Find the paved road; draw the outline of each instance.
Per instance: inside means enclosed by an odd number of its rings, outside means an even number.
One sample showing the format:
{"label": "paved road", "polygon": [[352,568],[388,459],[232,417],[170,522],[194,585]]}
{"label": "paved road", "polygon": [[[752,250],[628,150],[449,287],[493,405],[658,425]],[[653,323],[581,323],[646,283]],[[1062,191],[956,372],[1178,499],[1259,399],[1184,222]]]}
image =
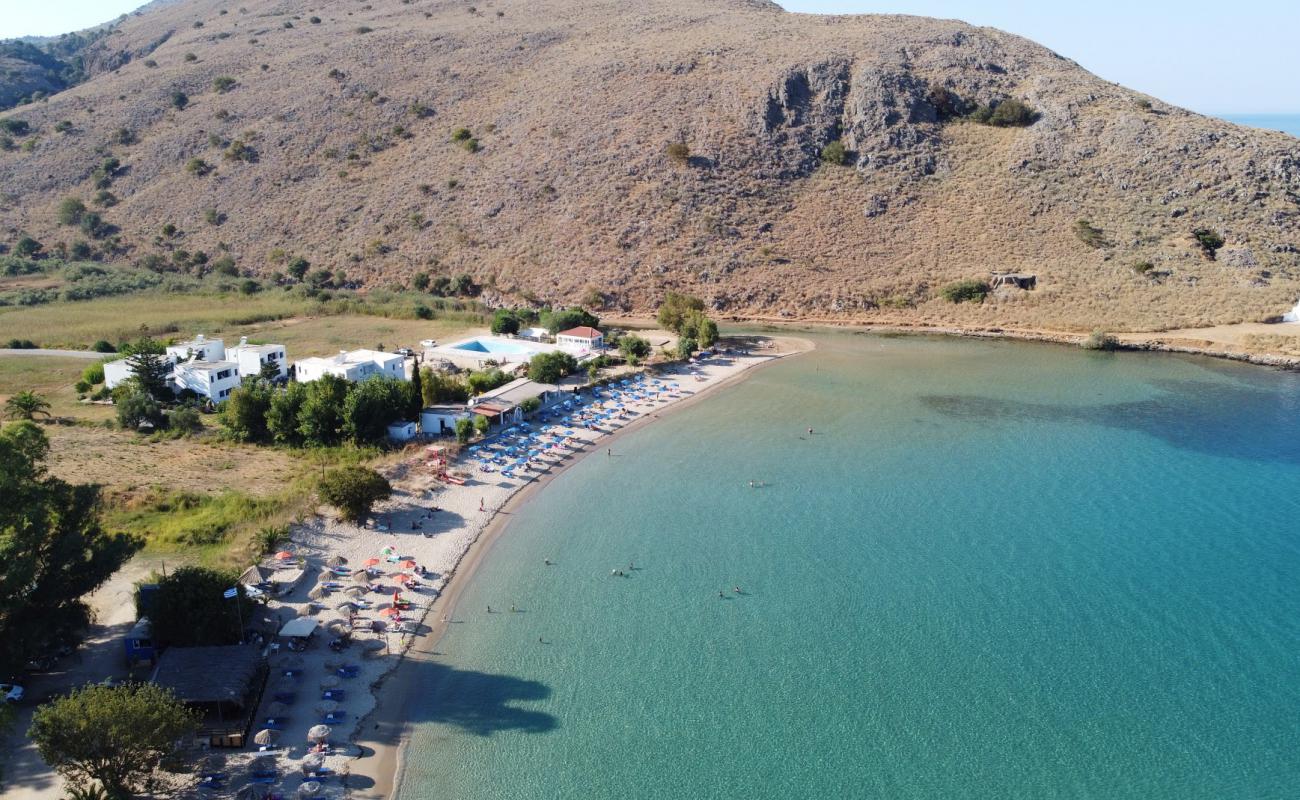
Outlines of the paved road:
{"label": "paved road", "polygon": [[7,356],[48,357],[80,358],[90,360],[98,360],[113,355],[91,351],[47,349],[14,349],[0,348],[0,357]]}
{"label": "paved road", "polygon": [[[24,681],[26,697],[17,707],[13,727],[8,736],[0,737],[0,758],[4,759],[4,784],[0,794],[5,800],[59,800],[64,797],[63,782],[42,760],[34,745],[26,736],[35,707],[45,695],[111,677],[127,678],[122,638],[134,623],[134,584],[165,565],[156,557],[136,556],[87,599],[96,617],[86,639],[75,655],[65,659],[50,673],[28,676]],[[148,675],[147,665],[131,677],[144,680]],[[179,566],[180,562],[173,560],[167,567]]]}

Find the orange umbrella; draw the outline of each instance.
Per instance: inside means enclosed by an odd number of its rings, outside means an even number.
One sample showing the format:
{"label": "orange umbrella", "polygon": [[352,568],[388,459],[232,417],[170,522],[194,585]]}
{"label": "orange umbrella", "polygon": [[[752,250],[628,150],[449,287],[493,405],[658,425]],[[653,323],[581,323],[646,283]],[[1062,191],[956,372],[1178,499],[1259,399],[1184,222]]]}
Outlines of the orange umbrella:
{"label": "orange umbrella", "polygon": [[281,551],[275,554],[275,558],[283,560],[286,559],[290,559],[294,557],[294,554],[288,551]]}
{"label": "orange umbrella", "polygon": [[399,615],[401,612],[399,609],[390,607],[390,608],[383,609],[380,613],[382,616],[391,617]]}
{"label": "orange umbrella", "polygon": [[365,567],[374,566],[380,563],[380,559],[372,557],[363,562]]}
{"label": "orange umbrella", "polygon": [[400,563],[400,567],[404,569],[412,569],[416,568],[417,564],[414,560],[405,560]]}
{"label": "orange umbrella", "polygon": [[403,573],[395,575],[393,579],[398,582],[404,584],[414,580],[413,576]]}

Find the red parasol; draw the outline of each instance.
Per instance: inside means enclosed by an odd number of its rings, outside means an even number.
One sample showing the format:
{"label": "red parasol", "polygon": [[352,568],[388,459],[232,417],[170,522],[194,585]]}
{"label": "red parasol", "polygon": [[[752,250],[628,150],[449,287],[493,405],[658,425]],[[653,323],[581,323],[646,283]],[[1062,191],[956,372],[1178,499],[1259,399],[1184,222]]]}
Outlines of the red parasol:
{"label": "red parasol", "polygon": [[282,560],[294,558],[294,554],[288,551],[281,551],[275,554],[275,558]]}
{"label": "red parasol", "polygon": [[408,574],[403,573],[395,575],[393,579],[397,582],[404,584],[414,580],[414,577]]}
{"label": "red parasol", "polygon": [[417,563],[413,560],[405,560],[400,563],[400,567],[404,569],[413,569],[417,567]]}
{"label": "red parasol", "polygon": [[383,616],[390,617],[394,617],[400,615],[401,612],[398,608],[388,608],[384,609],[379,613]]}
{"label": "red parasol", "polygon": [[365,567],[374,566],[380,563],[380,559],[372,557],[363,561]]}

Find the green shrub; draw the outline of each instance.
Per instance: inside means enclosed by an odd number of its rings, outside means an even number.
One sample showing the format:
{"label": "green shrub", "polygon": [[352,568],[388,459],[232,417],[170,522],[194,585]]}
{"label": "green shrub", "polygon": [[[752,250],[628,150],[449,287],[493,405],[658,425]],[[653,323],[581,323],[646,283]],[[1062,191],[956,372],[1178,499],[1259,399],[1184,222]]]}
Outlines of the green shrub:
{"label": "green shrub", "polygon": [[38,254],[43,248],[43,244],[29,236],[24,236],[17,241],[13,248],[13,253],[22,258],[29,258]]}
{"label": "green shrub", "polygon": [[358,522],[368,516],[374,503],[391,496],[391,485],[382,475],[372,469],[356,466],[347,466],[331,470],[322,477],[318,486],[321,498],[324,502],[337,508],[345,520]]}
{"label": "green shrub", "polygon": [[313,16],[308,19],[311,24],[321,24],[322,21],[320,17]]}
{"label": "green shrub", "polygon": [[192,63],[197,61],[197,55],[191,52],[188,52],[184,54],[183,60],[187,63]]}
{"label": "green shrub", "polygon": [[[96,341],[91,347],[94,352],[105,353],[116,353],[117,349],[115,346],[106,340],[101,339]],[[102,368],[101,370],[101,377],[102,375]]]}
{"label": "green shrub", "polygon": [[967,302],[981,303],[990,291],[990,287],[985,281],[977,279],[967,279],[948,284],[940,289],[940,295],[949,302],[956,304]]}
{"label": "green shrub", "polygon": [[83,201],[78,198],[73,197],[69,197],[60,202],[57,212],[57,217],[60,224],[67,225],[76,225],[80,223],[86,211],[86,207]]}
{"label": "green shrub", "polygon": [[13,118],[4,118],[0,120],[0,129],[9,134],[16,136],[24,136],[30,132],[30,124],[24,120]]}
{"label": "green shrub", "polygon": [[373,29],[367,26],[359,26],[354,29],[354,33],[361,34],[365,34],[369,33],[373,31]]}
{"label": "green shrub", "polygon": [[688,144],[684,142],[672,142],[667,145],[665,149],[665,153],[670,160],[678,164],[688,164],[691,152]]}
{"label": "green shrub", "polygon": [[233,77],[227,76],[219,76],[213,79],[212,86],[217,93],[225,93],[234,88],[238,82]]}
{"label": "green shrub", "polygon": [[425,320],[431,320],[435,318],[433,310],[423,303],[416,303],[414,310],[415,315],[418,319]]}
{"label": "green shrub", "polygon": [[978,107],[971,114],[972,119],[982,124],[999,127],[1026,127],[1036,122],[1039,116],[1034,110],[1020,100],[1013,98],[1009,98],[991,105]]}
{"label": "green shrub", "polygon": [[837,139],[830,142],[823,147],[820,154],[820,158],[822,162],[833,165],[840,166],[846,165],[849,161],[849,155],[841,140]]}
{"label": "green shrub", "polygon": [[1115,336],[1100,330],[1095,330],[1081,342],[1081,347],[1086,350],[1107,351],[1113,351],[1119,348],[1119,340]]}
{"label": "green shrub", "polygon": [[1193,235],[1204,255],[1210,260],[1215,260],[1216,256],[1216,251],[1224,246],[1225,241],[1219,233],[1211,229],[1205,228],[1198,228],[1193,231]]}
{"label": "green shrub", "polygon": [[63,133],[67,133],[73,129],[73,123],[68,120],[61,120],[55,124],[54,129],[56,132]]}
{"label": "green shrub", "polygon": [[189,105],[189,97],[182,91],[176,90],[171,95],[171,105],[178,110],[183,110]]}
{"label": "green shrub", "polygon": [[1092,225],[1088,220],[1080,219],[1075,222],[1074,229],[1076,236],[1084,243],[1090,247],[1094,248],[1101,248],[1109,245],[1102,230]]}
{"label": "green shrub", "polygon": [[3,346],[7,349],[38,349],[38,345],[31,340],[14,338],[7,341]]}
{"label": "green shrub", "polygon": [[195,157],[190,159],[187,163],[185,169],[190,174],[199,177],[207,176],[212,170],[211,165],[202,158]]}
{"label": "green shrub", "polygon": [[81,375],[81,380],[93,386],[103,383],[105,379],[103,363],[97,363],[89,366],[84,369]]}
{"label": "green shrub", "polygon": [[1146,260],[1133,263],[1132,268],[1136,274],[1144,276],[1154,270],[1155,266],[1151,261],[1144,261]]}
{"label": "green shrub", "polygon": [[256,151],[250,146],[240,139],[234,139],[224,152],[224,156],[227,160],[236,161],[252,162],[256,160]]}

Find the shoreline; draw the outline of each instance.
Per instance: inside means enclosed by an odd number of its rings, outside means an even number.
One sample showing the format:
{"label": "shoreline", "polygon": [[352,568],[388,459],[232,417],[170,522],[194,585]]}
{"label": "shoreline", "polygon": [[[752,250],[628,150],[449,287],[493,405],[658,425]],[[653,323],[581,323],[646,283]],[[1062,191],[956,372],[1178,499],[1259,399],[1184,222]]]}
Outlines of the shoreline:
{"label": "shoreline", "polygon": [[[403,713],[415,684],[410,675],[413,665],[434,661],[438,655],[437,649],[454,617],[460,597],[495,544],[508,530],[516,512],[560,475],[597,451],[600,447],[588,447],[578,456],[519,488],[496,510],[447,575],[443,589],[424,614],[429,630],[406,649],[397,665],[387,672],[371,687],[376,699],[374,708],[359,721],[352,743],[362,755],[352,761],[347,784],[347,796],[361,800],[387,800],[394,796],[401,783],[404,769],[404,752],[409,741],[410,727]],[[740,384],[756,371],[773,363],[814,350],[814,342],[800,337],[781,336],[792,346],[791,350],[765,357],[683,399],[650,413],[644,414],[599,440],[599,445],[607,447],[627,434],[640,430],[665,416],[710,398],[719,391]]]}
{"label": "shoreline", "polygon": [[[1288,331],[1286,323],[1240,323],[1201,329],[1172,329],[1168,331],[1113,332],[1119,341],[1118,351],[1139,352],[1155,352],[1203,356],[1290,371],[1300,371],[1300,356],[1277,352],[1252,352],[1234,348],[1231,341],[1205,338],[1229,329],[1247,326],[1258,327],[1257,334],[1300,338],[1300,323]],[[1022,329],[997,326],[982,327],[904,322],[869,322],[814,318],[790,319],[736,315],[723,318],[729,326],[764,326],[772,329],[798,332],[810,329],[949,336],[958,338],[1001,339],[1047,343],[1077,347],[1089,335],[1085,333],[1031,328]],[[630,315],[609,318],[610,324],[655,325],[653,318]]]}

